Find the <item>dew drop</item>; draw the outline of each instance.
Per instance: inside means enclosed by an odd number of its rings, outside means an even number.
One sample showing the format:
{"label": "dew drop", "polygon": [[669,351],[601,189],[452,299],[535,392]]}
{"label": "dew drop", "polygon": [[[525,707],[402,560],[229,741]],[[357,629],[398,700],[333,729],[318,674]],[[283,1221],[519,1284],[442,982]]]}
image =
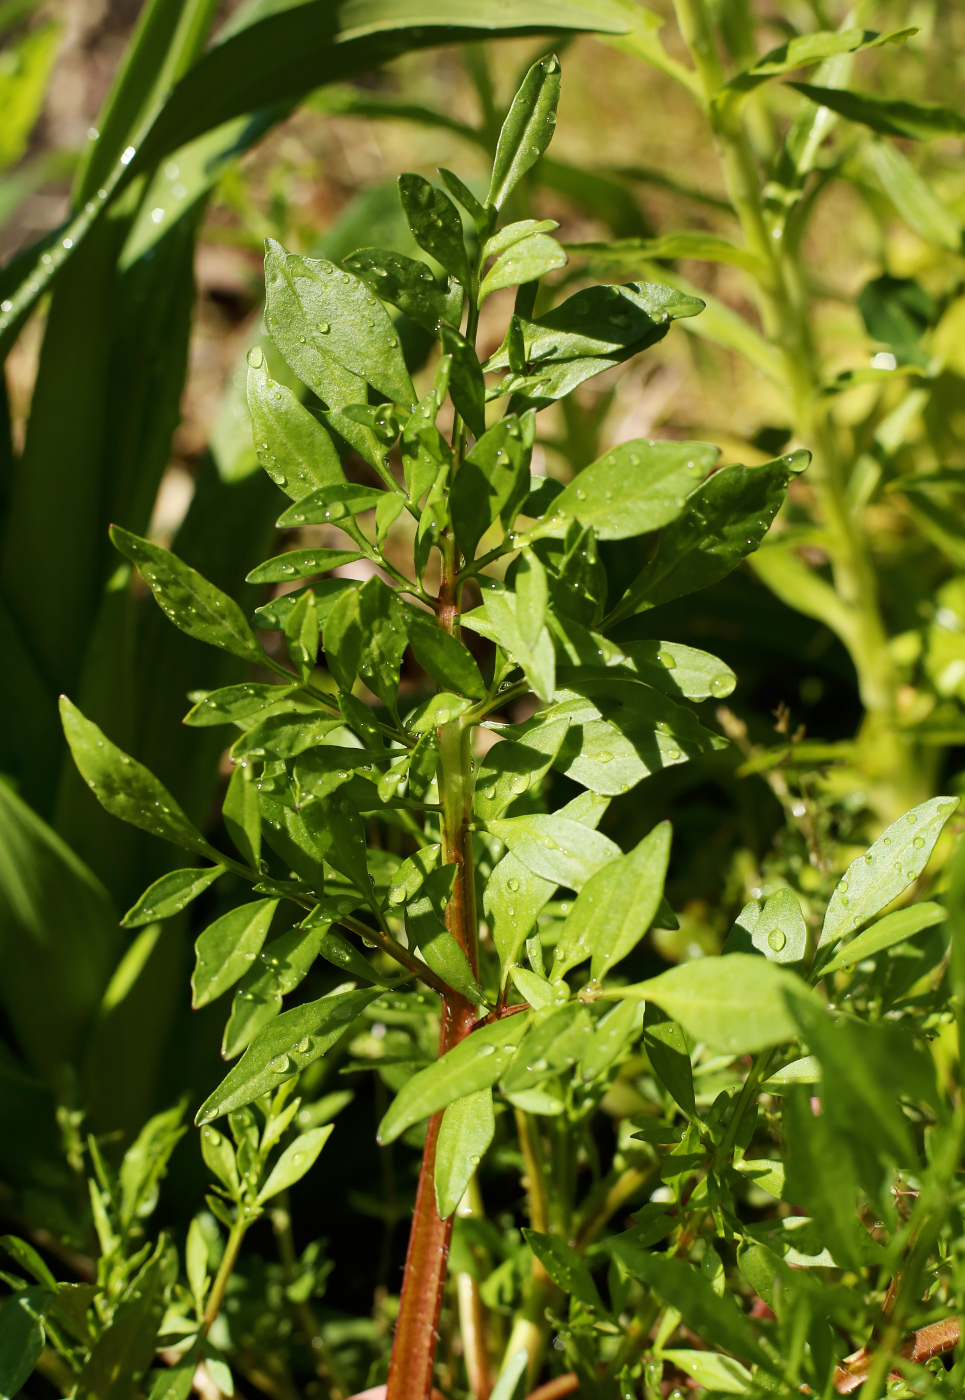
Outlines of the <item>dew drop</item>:
{"label": "dew drop", "polygon": [[275,1073],[283,1073],[289,1068],[290,1062],[289,1058],[287,1054],[282,1054],[277,1056],[270,1061],[269,1068]]}
{"label": "dew drop", "polygon": [[780,928],[773,928],[766,938],[769,946],[773,951],[778,952],[782,951],[785,946],[787,941],[785,933]]}

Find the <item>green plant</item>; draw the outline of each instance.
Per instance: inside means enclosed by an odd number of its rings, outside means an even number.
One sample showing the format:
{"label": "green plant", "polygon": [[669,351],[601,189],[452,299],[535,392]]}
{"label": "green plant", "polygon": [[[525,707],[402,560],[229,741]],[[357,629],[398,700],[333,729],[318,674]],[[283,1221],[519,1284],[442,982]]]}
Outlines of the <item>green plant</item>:
{"label": "green plant", "polygon": [[[187,724],[237,728],[221,822],[238,855],[227,856],[192,823],[164,785],[63,698],[64,730],[82,777],[106,810],[206,861],[159,877],[123,921],[148,929],[216,889],[249,882],[256,899],[231,906],[199,935],[192,991],[198,1008],[236,988],[222,1046],[234,1066],[198,1110],[205,1162],[221,1184],[208,1207],[229,1233],[212,1283],[202,1222],[186,1235],[187,1290],[166,1265],[167,1315],[149,1337],[181,1336],[155,1393],[188,1394],[201,1333],[214,1325],[246,1232],[264,1204],[308,1170],[327,1136],[332,1103],[313,1099],[332,1063],[375,1067],[394,1097],[381,1116],[380,1142],[421,1142],[423,1152],[388,1380],[389,1400],[422,1400],[432,1388],[451,1234],[462,1360],[447,1347],[446,1388],[521,1398],[545,1366],[557,1376],[553,1394],[658,1395],[665,1377],[687,1376],[713,1393],[880,1391],[903,1346],[933,1358],[955,1343],[963,1277],[958,1251],[960,1109],[945,1027],[963,973],[939,927],[947,910],[932,902],[886,912],[919,878],[956,800],[933,798],[900,817],[837,883],[823,916],[785,889],[743,909],[720,958],[698,958],[661,972],[643,938],[677,923],[662,893],[672,844],[663,821],[626,852],[606,833],[608,808],[645,778],[725,745],[688,703],[727,696],[736,678],[717,658],[670,641],[625,641],[621,619],[714,583],[760,545],[807,453],[715,470],[717,451],[703,443],[628,441],[587,465],[567,487],[529,471],[538,413],[593,375],[646,349],[702,303],[665,285],[588,286],[544,311],[539,280],[566,264],[551,221],[497,219],[554,131],[560,64],[552,55],[530,68],[504,122],[484,203],[448,170],[443,191],[415,174],[400,177],[401,199],[416,241],[441,269],[374,248],[333,264],[268,248],[267,327],[277,350],[313,396],[306,405],[270,375],[262,349],[249,356],[249,400],[261,464],[293,501],[278,520],[295,545],[251,572],[253,584],[298,582],[254,613],[262,644],[238,604],[171,553],[117,526],[112,538],[177,627],[257,668],[249,681],[198,693]],[[254,1360],[229,1321],[206,1365],[233,1364],[270,1395],[293,1392],[274,1333]],[[28,1315],[34,1352],[47,1298],[55,1347],[60,1287],[44,1276],[39,1301],[10,1275],[16,1295],[0,1315],[0,1349]],[[502,345],[481,365],[475,349],[479,307],[492,292],[518,287]],[[294,1312],[318,1379],[340,1395],[342,1358],[309,1314]],[[440,342],[420,396],[411,382],[398,312]],[[285,1208],[275,1224],[288,1304],[300,1310],[318,1279],[310,1260],[301,1290]],[[485,1219],[487,1190],[503,1191],[507,1171],[522,1178],[528,1227]],[[281,1009],[321,959],[352,980]],[[108,1262],[119,1239],[125,1288],[142,1260],[126,1253],[122,1225],[100,1239]],[[319,524],[345,535],[343,549],[316,542]],[[107,1169],[98,1167],[101,1207],[116,1197]],[[785,1199],[809,1213],[791,1218],[766,1202]],[[620,1231],[613,1217],[637,1203],[636,1223]],[[364,565],[365,581],[325,573]],[[834,1013],[816,987],[848,1003]],[[932,1390],[959,1384],[933,1370]],[[210,1126],[227,1114],[233,1140]],[[66,1344],[59,1359],[89,1364]]]}

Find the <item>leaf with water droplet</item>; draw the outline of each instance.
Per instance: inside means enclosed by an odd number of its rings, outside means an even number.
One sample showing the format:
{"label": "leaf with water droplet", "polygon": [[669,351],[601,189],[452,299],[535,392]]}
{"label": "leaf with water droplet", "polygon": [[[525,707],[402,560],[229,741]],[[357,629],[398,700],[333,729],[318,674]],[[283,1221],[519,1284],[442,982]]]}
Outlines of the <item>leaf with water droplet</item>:
{"label": "leaf with water droplet", "polygon": [[410,1127],[462,1097],[491,1087],[501,1076],[530,1025],[530,1015],[521,1013],[479,1028],[434,1063],[417,1073],[404,1084],[379,1126],[378,1140],[383,1145],[393,1141]]}
{"label": "leaf with water droplet", "polygon": [[196,965],[192,980],[192,1005],[197,1009],[216,999],[246,973],[262,947],[278,904],[277,900],[266,899],[239,906],[214,922],[196,940]]}
{"label": "leaf with water droplet", "polygon": [[942,922],[947,918],[948,912],[943,906],[933,902],[923,902],[892,912],[858,935],[837,952],[830,962],[822,968],[822,976],[853,967],[854,965],[906,940],[927,928]]}
{"label": "leaf with water droplet", "polygon": [[488,206],[500,209],[523,176],[537,161],[552,139],[555,123],[548,122],[547,117],[556,114],[560,92],[560,63],[554,54],[539,60],[529,69],[512,101],[499,136],[487,201]]}
{"label": "leaf with water droplet", "polygon": [[486,1088],[454,1100],[445,1110],[437,1141],[434,1171],[434,1183],[437,1206],[441,1219],[447,1219],[454,1212],[465,1193],[474,1172],[484,1156],[494,1136],[495,1124],[492,1089]]}
{"label": "leaf with water droplet", "polygon": [[[920,805],[894,822],[870,848],[866,855],[854,860],[830,899],[819,941],[819,948],[826,947],[883,909],[902,893],[923,870],[945,823],[959,805],[955,797],[937,797]],[[917,837],[924,843],[920,846],[915,845]]]}
{"label": "leaf with water droplet", "polygon": [[567,1295],[603,1316],[608,1315],[585,1259],[577,1250],[560,1238],[531,1229],[524,1229],[523,1234],[534,1254],[555,1284]]}
{"label": "leaf with water droplet", "polygon": [[183,723],[191,726],[202,727],[238,722],[269,708],[280,705],[293,695],[299,687],[259,683],[246,683],[220,688],[202,696],[184,718]]}
{"label": "leaf with water droplet", "polygon": [[225,867],[220,864],[203,869],[195,868],[172,871],[161,877],[151,885],[125,915],[121,922],[122,927],[133,928],[174,916],[185,908],[225,872]]}
{"label": "leaf with water droplet", "polygon": [[514,1095],[533,1089],[562,1071],[567,1071],[579,1059],[590,1040],[592,1025],[586,1008],[576,1001],[571,1001],[554,1010],[544,1010],[535,1016],[533,1024],[520,1044],[501,1081],[501,1087],[506,1094]]}
{"label": "leaf with water droplet", "polygon": [[807,954],[807,928],[799,900],[792,890],[786,888],[778,890],[768,897],[762,908],[757,901],[750,901],[740,913],[724,945],[724,953],[757,951],[770,960],[782,963],[801,963]]}
{"label": "leaf with water droplet", "polygon": [[305,1176],[314,1164],[335,1126],[330,1123],[302,1134],[286,1147],[277,1160],[257,1196],[258,1203],[263,1204],[274,1196],[294,1185]]}

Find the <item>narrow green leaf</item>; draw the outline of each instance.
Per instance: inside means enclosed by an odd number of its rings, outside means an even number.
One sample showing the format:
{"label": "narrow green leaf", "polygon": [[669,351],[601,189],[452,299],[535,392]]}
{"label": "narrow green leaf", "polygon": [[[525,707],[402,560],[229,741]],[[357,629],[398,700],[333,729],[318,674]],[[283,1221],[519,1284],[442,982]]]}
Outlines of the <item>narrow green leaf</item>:
{"label": "narrow green leaf", "polygon": [[415,899],[405,907],[405,925],[410,947],[418,948],[428,966],[450,986],[472,1003],[480,1005],[484,997],[464,952],[445,924],[445,912],[451,894],[456,867],[450,864],[434,870],[427,875]]}
{"label": "narrow green leaf", "polygon": [[242,763],[233,768],[222,808],[222,815],[229,835],[236,848],[250,867],[257,871],[259,867],[261,848],[261,817],[257,790],[251,765]]}
{"label": "narrow green leaf", "polygon": [[546,571],[537,555],[529,548],[525,548],[520,557],[513,579],[513,587],[516,600],[515,615],[517,627],[526,646],[532,650],[536,646],[545,624],[549,599],[549,588]]}
{"label": "narrow green leaf", "polygon": [[45,1345],[45,1333],[43,1323],[45,1305],[52,1301],[48,1292],[42,1288],[28,1287],[8,1298],[0,1309],[0,1397],[4,1400],[13,1400],[31,1375]]}
{"label": "narrow green leaf", "polygon": [[208,1246],[203,1231],[196,1216],[190,1223],[185,1248],[185,1268],[191,1293],[198,1311],[202,1312],[207,1291],[208,1275]]}
{"label": "narrow green leaf", "polygon": [[412,734],[426,734],[452,721],[472,707],[471,699],[448,692],[444,692],[434,696],[406,718],[406,727]]}
{"label": "narrow green leaf", "polygon": [[193,868],[169,872],[151,885],[125,915],[121,921],[123,928],[134,928],[173,916],[180,912],[224,873],[226,866],[216,865],[205,869]]}
{"label": "narrow green leaf", "polygon": [[905,155],[891,141],[875,141],[870,144],[867,155],[869,164],[876,174],[885,193],[906,223],[926,241],[954,253],[962,251],[963,231],[960,221],[942,201],[931,184],[921,176]]}
{"label": "narrow green leaf", "polygon": [[335,930],[330,930],[321,934],[318,947],[319,955],[323,957],[347,976],[374,984],[385,985],[386,980],[374,968],[362,952],[355,948],[344,935]]}
{"label": "narrow green leaf", "polygon": [[380,489],[352,483],[338,483],[320,488],[301,498],[277,519],[277,528],[288,528],[308,524],[337,523],[364,511],[375,509],[384,494]]}
{"label": "narrow green leaf", "polygon": [[833,959],[821,969],[823,976],[852,966],[904,941],[922,931],[944,921],[949,913],[942,905],[930,902],[924,902],[891,913],[857,936],[835,955]]}
{"label": "narrow green leaf", "polygon": [[117,748],[65,695],[60,697],[60,712],[66,737],[78,769],[100,803],[111,814],[166,840],[220,863],[223,859],[193,826],[165,787],[142,765]]}
{"label": "narrow green leaf", "polygon": [[592,1039],[593,1025],[586,1010],[578,1001],[571,1001],[534,1019],[501,1081],[501,1089],[508,1095],[521,1094],[535,1088],[557,1073],[568,1071],[580,1059]]}
{"label": "narrow green leaf", "polygon": [[261,949],[279,901],[267,899],[240,906],[219,918],[200,935],[196,942],[196,964],[192,979],[192,1006],[199,1008],[216,999],[247,972]]}
{"label": "narrow green leaf", "polygon": [[240,1195],[240,1180],[234,1148],[229,1138],[213,1128],[203,1128],[201,1134],[201,1152],[204,1163],[221,1184],[235,1196]]}
{"label": "narrow green leaf", "polygon": [[305,590],[285,621],[284,633],[288,654],[297,672],[303,681],[308,681],[315,666],[319,641],[319,623],[315,595],[311,590]]}
{"label": "narrow green leaf", "polygon": [[491,1393],[490,1400],[523,1400],[527,1392],[527,1375],[529,1363],[529,1351],[522,1346],[507,1359]]}
{"label": "narrow green leaf", "polygon": [[[647,1002],[644,1015],[644,1043],[652,1069],[677,1104],[692,1121],[697,1118],[692,1066],[689,1049],[682,1027],[667,1016],[654,1002]],[[620,1006],[629,1005],[625,1001]]]}
{"label": "narrow green leaf", "polygon": [[364,401],[364,394],[339,395],[340,402],[333,401],[331,361],[357,379],[368,383],[391,401],[411,407],[416,399],[397,335],[383,306],[358,277],[330,262],[290,254],[278,243],[267,239],[265,264],[267,305],[266,326],[294,373],[333,409]]}
{"label": "narrow green leaf", "polygon": [[444,351],[451,359],[451,366],[449,390],[453,403],[475,438],[480,439],[485,431],[485,403],[486,391],[483,371],[474,349],[457,329],[445,323],[439,328]]}
{"label": "narrow green leaf", "polygon": [[201,727],[237,722],[283,702],[295,693],[298,687],[258,683],[247,683],[226,687],[210,692],[197,702],[184,718],[184,724]]}
{"label": "narrow green leaf", "polygon": [[315,1163],[323,1147],[333,1131],[334,1125],[330,1123],[313,1129],[297,1137],[282,1153],[258,1193],[258,1203],[263,1204],[274,1196],[287,1189],[303,1178]]}
{"label": "narrow green leaf", "polygon": [[398,180],[401,202],[415,241],[439,263],[445,270],[468,290],[472,282],[472,271],[464,243],[461,217],[450,199],[421,176],[413,173],[403,173]]}
{"label": "narrow green leaf", "polygon": [[463,1197],[473,1175],[493,1139],[495,1129],[492,1090],[487,1088],[455,1100],[445,1109],[437,1141],[434,1168],[434,1185],[438,1212],[441,1218],[446,1219],[453,1214]]}
{"label": "narrow green leaf", "polygon": [[257,1033],[282,1010],[283,997],[299,985],[313,965],[328,927],[325,922],[306,928],[297,927],[275,938],[264,946],[260,957],[245,975],[233,999],[231,1013],[225,1028],[222,1045],[222,1054],[225,1059],[232,1059],[245,1048]]}
{"label": "narrow green leaf", "polygon": [[530,68],[514,98],[500,132],[487,202],[489,206],[500,209],[525,174],[536,162],[548,146],[554,133],[560,90],[560,63],[555,54],[549,54]]}
{"label": "narrow green leaf", "polygon": [[916,140],[928,140],[945,136],[960,136],[965,134],[965,119],[956,112],[942,105],[916,103],[854,91],[844,88],[822,87],[800,82],[793,82],[788,84],[818,106],[824,106],[851,121],[862,124],[883,135]]}
{"label": "narrow green leaf", "polygon": [[654,1002],[681,1024],[692,1039],[705,1042],[714,1050],[733,1055],[752,1053],[794,1038],[797,1025],[787,1006],[786,993],[792,990],[804,991],[802,982],[793,973],[760,957],[739,953],[727,957],[703,957],[675,967],[649,980],[619,989],[621,998],[632,997]]}
{"label": "narrow green leaf", "polygon": [[422,668],[443,688],[480,700],[485,699],[488,692],[477,664],[469,651],[425,614],[409,613],[409,633],[414,654]]}
{"label": "narrow green leaf", "polygon": [[916,807],[888,827],[865,854],[853,861],[833,892],[826,914],[818,945],[822,948],[855,930],[897,898],[921,874],[945,823],[959,805],[954,797],[936,797]]}
{"label": "narrow green leaf", "polygon": [[750,91],[773,76],[821,62],[838,54],[853,53],[887,44],[900,44],[919,31],[915,28],[906,28],[886,34],[865,30],[852,29],[837,31],[823,30],[796,36],[785,43],[771,50],[748,69],[738,74],[725,85],[725,92],[744,93]]}
{"label": "narrow green leaf", "polygon": [[110,533],[113,543],[137,568],[169,620],[190,636],[228,651],[244,660],[258,664],[264,661],[264,653],[238,605],[232,599],[171,553],[117,526],[112,526]]}
{"label": "narrow green leaf", "polygon": [[529,1229],[523,1229],[523,1235],[533,1252],[553,1281],[568,1296],[574,1297],[588,1308],[602,1313],[606,1311],[585,1260],[573,1247],[560,1238]]}
{"label": "narrow green leaf", "polygon": [[452,195],[470,215],[480,234],[488,224],[488,212],[462,180],[450,170],[439,166],[438,173]]}
{"label": "narrow green leaf", "polygon": [[425,263],[391,250],[375,248],[363,248],[343,259],[343,265],[360,278],[373,293],[396,306],[418,325],[435,335],[442,320],[457,326],[459,317],[451,296],[438,285],[434,276]]}
{"label": "narrow green leaf", "polygon": [[535,438],[535,412],[529,412],[520,417],[509,415],[503,417],[480,437],[467,454],[453,481],[450,494],[450,508],[457,541],[466,557],[471,559],[483,534],[496,519],[500,518],[505,526],[510,526],[525,500],[530,486],[530,461]]}
{"label": "narrow green leaf", "polygon": [[[273,481],[293,499],[298,500],[321,487],[342,483],[345,479],[337,451],[330,435],[288,387],[269,379],[264,352],[256,346],[248,354],[247,401],[252,423],[253,440],[261,465]],[[268,581],[261,578],[249,581]]]}
{"label": "narrow green leaf", "polygon": [[757,549],[783,501],[788,480],[808,467],[810,453],[800,450],[757,467],[728,466],[715,473],[690,496],[681,514],[661,532],[656,553],[607,619],[609,623],[707,586],[729,573],[743,557]]}
{"label": "narrow green leaf", "polygon": [[533,725],[518,741],[508,737],[493,746],[478,763],[473,804],[476,815],[485,823],[500,817],[513,800],[541,781],[554,761],[569,729],[568,721],[564,720]]}
{"label": "narrow green leaf", "polygon": [[537,280],[549,272],[564,267],[568,260],[562,246],[553,238],[544,233],[536,233],[515,243],[500,256],[484,277],[480,286],[478,299],[480,304],[493,292],[523,283]]}
{"label": "narrow green leaf", "polygon": [[766,265],[761,258],[744,247],[713,233],[701,231],[681,231],[653,238],[630,237],[603,242],[585,242],[566,245],[571,253],[589,259],[595,267],[604,268],[615,265],[621,269],[629,269],[651,260],[675,260],[684,258],[737,266],[759,278],[766,270]]}
{"label": "narrow green leaf", "polygon": [[[271,602],[257,609],[253,615],[253,620],[259,629],[283,631],[288,615],[297,604],[302,590],[298,590],[278,597]],[[343,593],[357,588],[357,583],[350,579],[335,578],[321,581],[310,586],[315,596],[317,612],[320,624],[323,628],[332,609]],[[340,524],[339,528],[344,528],[348,534],[353,532],[348,524]]]}
{"label": "narrow green leaf", "polygon": [[414,1124],[432,1115],[457,1099],[492,1087],[507,1068],[530,1024],[529,1015],[518,1014],[475,1030],[464,1040],[431,1065],[420,1071],[405,1083],[383,1118],[378,1131],[378,1140],[383,1145],[393,1141]]}
{"label": "narrow green leaf", "polygon": [[631,670],[648,684],[672,696],[684,697],[691,700],[702,700],[710,697],[723,698],[732,693],[738,679],[730,667],[713,655],[675,642],[657,641],[628,642],[621,647],[627,660],[621,663],[621,669]]}
{"label": "narrow green leaf", "polygon": [[258,566],[247,575],[246,582],[254,585],[304,578],[327,572],[362,557],[359,550],[315,549],[301,549],[277,555]]}
{"label": "narrow green leaf", "polygon": [[690,1350],[666,1349],[661,1351],[661,1357],[691,1378],[695,1383],[716,1395],[727,1394],[748,1394],[752,1392],[753,1380],[751,1372],[734,1358],[705,1350]]}
{"label": "narrow green leaf", "polygon": [[578,891],[602,868],[621,855],[619,848],[608,838],[579,822],[560,815],[532,814],[518,817],[498,819],[488,824],[489,833],[498,838],[535,874]]}
{"label": "narrow green leaf", "polygon": [[44,1260],[33,1246],[18,1237],[7,1234],[0,1237],[0,1245],[19,1267],[32,1276],[37,1283],[55,1293],[59,1290],[59,1284]]}
{"label": "narrow green leaf", "polygon": [[386,903],[391,908],[395,908],[410,901],[423,884],[430,873],[436,867],[441,856],[441,844],[434,843],[418,850],[398,867],[394,874],[386,896]]}
{"label": "narrow green leaf", "polygon": [[367,1005],[383,992],[380,987],[333,994],[284,1012],[258,1033],[239,1062],[199,1110],[195,1123],[202,1126],[227,1113],[251,1103],[274,1089],[315,1061],[337,1042]]}
{"label": "narrow green leaf", "polygon": [[550,633],[545,625],[539,634],[535,645],[531,647],[526,642],[516,616],[517,599],[513,592],[493,586],[484,590],[484,611],[493,637],[509,657],[520,664],[531,687],[542,700],[551,701],[556,689],[555,653]]}

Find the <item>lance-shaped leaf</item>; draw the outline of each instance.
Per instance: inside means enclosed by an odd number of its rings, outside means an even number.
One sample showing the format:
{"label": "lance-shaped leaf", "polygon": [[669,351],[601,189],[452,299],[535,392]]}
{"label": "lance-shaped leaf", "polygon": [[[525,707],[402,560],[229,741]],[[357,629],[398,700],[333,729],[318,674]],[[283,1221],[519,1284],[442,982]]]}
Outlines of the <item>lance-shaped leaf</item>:
{"label": "lance-shaped leaf", "polygon": [[521,666],[532,689],[544,700],[551,701],[556,687],[555,651],[548,628],[544,625],[532,647],[528,644],[516,616],[517,602],[515,594],[503,588],[487,587],[484,594],[484,610],[489,636],[515,661]]}
{"label": "lance-shaped leaf", "polygon": [[[301,549],[277,555],[250,571],[245,581],[252,584],[280,582],[322,574],[363,557],[358,550],[316,549]],[[384,493],[382,499],[390,499]]]}
{"label": "lance-shaped leaf", "polygon": [[282,513],[277,522],[278,528],[289,528],[306,524],[319,524],[336,523],[362,512],[376,508],[385,493],[379,489],[351,483],[337,483],[317,489]]}
{"label": "lance-shaped leaf", "polygon": [[498,819],[487,824],[490,833],[502,840],[513,854],[536,875],[579,891],[594,874],[622,854],[619,849],[609,838],[577,821],[559,814],[532,814],[518,817]]}
{"label": "lance-shaped leaf", "polygon": [[487,689],[477,664],[469,651],[430,617],[412,610],[408,614],[408,629],[413,651],[421,667],[443,688],[480,700],[487,698]]}
{"label": "lance-shaped leaf", "polygon": [[221,863],[224,859],[195,828],[168,791],[149,770],[114,745],[95,724],[88,720],[66,696],[60,696],[60,712],[65,734],[78,770],[102,806],[113,815],[154,835]]}
{"label": "lance-shaped leaf", "polygon": [[[692,1121],[697,1118],[692,1066],[689,1049],[682,1027],[652,1002],[647,1002],[644,1016],[644,1043],[651,1066],[660,1081],[683,1111]],[[629,1003],[618,1003],[622,1007]]]}
{"label": "lance-shaped leaf", "polygon": [[200,1126],[258,1099],[310,1065],[335,1044],[370,1002],[382,993],[380,987],[334,994],[284,1012],[258,1033],[239,1062],[199,1110],[195,1122]]}
{"label": "lance-shaped leaf", "polygon": [[196,940],[196,965],[192,980],[192,1005],[197,1009],[216,999],[248,971],[261,949],[278,905],[278,900],[267,899],[238,907],[215,921]]}
{"label": "lance-shaped leaf", "polygon": [[390,401],[412,407],[416,399],[396,331],[380,302],[359,278],[328,261],[307,258],[286,252],[275,240],[268,240],[265,264],[267,306],[266,323],[274,341],[295,373],[333,409],[364,401],[363,394],[332,403],[330,361],[334,361],[358,380],[369,383]]}
{"label": "lance-shaped leaf", "polygon": [[183,722],[188,725],[201,727],[238,722],[283,702],[295,693],[297,686],[274,685],[259,683],[247,683],[222,688],[211,692],[201,698],[186,715]]}
{"label": "lance-shaped leaf", "polygon": [[190,636],[228,651],[246,661],[260,663],[264,661],[264,653],[238,604],[170,552],[114,525],[110,532],[113,543],[136,567],[168,619]]}
{"label": "lance-shaped leaf", "polygon": [[818,946],[824,947],[855,930],[897,898],[920,874],[927,863],[943,826],[958,806],[958,799],[951,797],[936,797],[911,810],[886,829],[865,854],[853,861],[833,892],[826,914]]}
{"label": "lance-shaped leaf", "polygon": [[588,957],[592,957],[591,975],[597,981],[633,949],[649,928],[660,904],[670,851],[671,831],[669,822],[662,822],[631,853],[614,860],[597,872],[584,886],[565,921],[556,947],[553,976],[559,978]]}
{"label": "lance-shaped leaf", "polygon": [[[720,450],[704,443],[640,440],[625,442],[583,470],[554,502],[554,516],[578,519],[582,525],[592,527],[598,540],[631,538],[666,525],[680,514],[686,499],[717,460]],[[530,533],[539,534],[539,525]]]}
{"label": "lance-shaped leaf", "polygon": [[263,1204],[274,1196],[287,1189],[302,1179],[314,1164],[334,1128],[331,1123],[311,1130],[297,1137],[281,1154],[258,1193],[258,1203]]}
{"label": "lance-shaped leaf", "polygon": [[788,84],[817,105],[827,107],[849,120],[866,126],[880,134],[916,140],[965,135],[965,118],[950,108],[937,104],[924,104],[883,97],[842,88],[829,88],[798,82]]}
{"label": "lance-shaped leaf", "polygon": [[481,820],[488,822],[501,816],[513,800],[542,780],[557,756],[569,728],[568,720],[531,725],[518,740],[508,737],[491,748],[477,766],[475,789],[473,802],[474,810]]}
{"label": "lance-shaped leaf", "polygon": [[580,1077],[586,1082],[604,1074],[639,1033],[641,1020],[641,1004],[632,1000],[618,1003],[597,1021],[591,1040],[583,1050],[580,1066]]}
{"label": "lance-shaped leaf", "polygon": [[672,968],[658,976],[620,989],[620,997],[653,1001],[683,1026],[694,1041],[702,1041],[715,1050],[734,1055],[756,1052],[796,1037],[798,1026],[787,1005],[787,994],[792,991],[813,999],[799,978],[784,968],[755,955],[737,953],[729,956],[700,958]]}
{"label": "lance-shaped leaf", "polygon": [[468,290],[472,282],[472,272],[463,237],[461,216],[451,200],[422,176],[412,173],[405,173],[399,176],[398,184],[402,206],[415,241]]}
{"label": "lance-shaped leaf", "polygon": [[308,681],[315,666],[319,641],[319,622],[315,594],[310,590],[304,590],[297,603],[285,620],[284,633],[287,652],[296,671],[303,681]]}
{"label": "lance-shaped leaf", "polygon": [[451,359],[449,391],[453,403],[465,421],[474,437],[481,438],[485,431],[485,382],[482,368],[474,349],[457,329],[444,323],[439,329],[444,351]]}
{"label": "lance-shaped leaf", "polygon": [[530,1017],[523,1013],[481,1027],[431,1065],[420,1071],[405,1083],[379,1125],[378,1139],[383,1145],[393,1141],[410,1127],[461,1097],[492,1087],[506,1070],[530,1024]]}
{"label": "lance-shaped leaf", "polygon": [[53,1300],[46,1288],[29,1286],[7,1298],[0,1309],[0,1393],[9,1400],[18,1394],[29,1378],[44,1349],[45,1341],[44,1316]]}
{"label": "lance-shaped leaf", "polygon": [[488,1088],[455,1100],[445,1110],[437,1141],[434,1169],[434,1184],[438,1211],[441,1218],[446,1219],[456,1210],[476,1169],[494,1137],[495,1125],[492,1091]]}
{"label": "lance-shaped leaf", "polygon": [[511,414],[502,418],[482,435],[467,454],[454,478],[450,494],[450,509],[457,540],[464,554],[471,559],[482,536],[497,517],[508,527],[524,503],[530,488],[530,460],[535,439],[535,413],[529,412],[520,417]]}
{"label": "lance-shaped leaf", "polygon": [[926,929],[944,921],[949,913],[942,905],[931,902],[923,902],[889,914],[858,935],[836,954],[821,970],[824,975],[855,966],[859,962],[871,958]]}
{"label": "lance-shaped leaf", "polygon": [[152,884],[125,915],[121,922],[123,927],[132,928],[174,916],[186,907],[224,873],[226,868],[222,865],[216,865],[205,869],[193,868],[173,871],[166,874]]}
{"label": "lance-shaped leaf", "polygon": [[630,671],[648,684],[672,696],[684,697],[691,700],[702,700],[710,697],[723,698],[732,693],[738,679],[730,667],[712,654],[675,642],[648,640],[623,644],[621,649],[626,659],[620,663],[620,670]]}
{"label": "lance-shaped leaf", "polygon": [[535,1019],[502,1079],[501,1088],[509,1095],[525,1093],[556,1073],[570,1069],[582,1056],[593,1036],[593,1027],[586,1009],[574,1001]]}
{"label": "lance-shaped leaf", "polygon": [[233,999],[231,1012],[224,1032],[221,1051],[223,1058],[230,1059],[239,1054],[260,1030],[282,1010],[283,997],[300,984],[315,961],[329,924],[322,922],[307,928],[297,927],[275,938],[264,947],[260,956],[245,975]]}
{"label": "lance-shaped leaf", "polygon": [[553,1281],[568,1296],[572,1296],[589,1308],[602,1312],[606,1311],[585,1260],[573,1247],[560,1238],[529,1229],[523,1229],[524,1238]]}
{"label": "lance-shaped leaf", "polygon": [[493,292],[539,279],[547,273],[565,266],[567,262],[567,255],[557,240],[544,233],[535,233],[516,242],[499,256],[482,281],[479,292],[479,304]]}
{"label": "lance-shaped leaf", "polygon": [[427,875],[415,899],[406,906],[405,925],[410,947],[418,948],[428,966],[450,986],[473,1003],[479,1004],[484,998],[464,952],[445,924],[445,912],[450,898],[457,869],[453,863],[434,870]]}
{"label": "lance-shaped leaf", "polygon": [[259,869],[261,849],[261,819],[257,788],[251,766],[243,762],[233,769],[222,807],[222,814],[229,836],[246,863],[255,870]]}
{"label": "lance-shaped leaf", "polygon": [[902,43],[918,31],[914,28],[906,28],[885,34],[869,30],[852,29],[837,31],[821,30],[808,34],[798,35],[768,52],[751,67],[730,79],[723,89],[723,94],[749,92],[772,77],[820,62],[839,54],[853,53],[890,43],[895,44]]}
{"label": "lance-shaped leaf", "polygon": [[395,251],[376,248],[363,248],[343,259],[343,266],[356,274],[376,295],[396,306],[417,324],[435,335],[442,320],[454,325],[458,322],[458,308],[450,294],[442,289],[425,263]]}
{"label": "lance-shaped leaf", "polygon": [[758,548],[783,501],[787,482],[808,467],[810,452],[799,450],[753,468],[733,464],[718,471],[692,493],[680,515],[661,532],[656,553],[606,620],[608,624],[707,586],[729,573],[743,557]]}
{"label": "lance-shaped leaf", "polygon": [[252,422],[253,439],[260,463],[271,479],[293,499],[299,500],[320,487],[343,483],[345,478],[336,447],[329,433],[287,386],[275,382],[268,376],[264,352],[256,346],[248,354],[247,400]]}
{"label": "lance-shaped leaf", "polygon": [[513,100],[500,132],[487,201],[488,206],[500,209],[523,176],[536,162],[548,146],[554,133],[560,90],[560,63],[555,54],[549,54],[530,68]]}

